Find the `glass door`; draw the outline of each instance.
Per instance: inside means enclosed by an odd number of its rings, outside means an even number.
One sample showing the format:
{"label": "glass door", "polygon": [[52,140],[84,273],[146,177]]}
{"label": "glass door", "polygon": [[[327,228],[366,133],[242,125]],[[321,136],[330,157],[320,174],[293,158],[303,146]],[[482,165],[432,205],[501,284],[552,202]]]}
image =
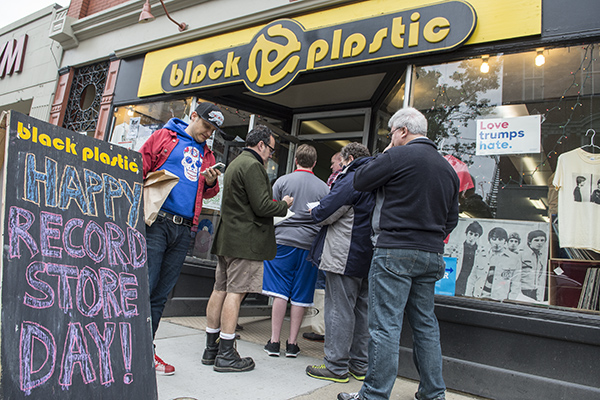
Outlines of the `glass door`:
{"label": "glass door", "polygon": [[290,147],[287,168],[287,172],[291,172],[294,168],[294,153],[297,145],[305,143],[310,144],[316,148],[318,156],[317,163],[314,169],[314,174],[326,182],[330,174],[331,157],[350,142],[358,142],[368,146],[368,135],[372,109],[366,108],[355,109],[301,114],[296,114],[293,119],[292,130],[292,135],[298,139],[296,143],[290,143]]}

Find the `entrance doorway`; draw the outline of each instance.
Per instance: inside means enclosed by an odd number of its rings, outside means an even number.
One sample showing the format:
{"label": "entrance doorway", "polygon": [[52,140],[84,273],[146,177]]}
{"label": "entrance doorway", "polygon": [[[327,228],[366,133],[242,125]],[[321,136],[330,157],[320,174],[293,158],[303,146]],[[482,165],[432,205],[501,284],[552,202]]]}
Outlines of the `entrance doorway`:
{"label": "entrance doorway", "polygon": [[318,157],[314,172],[316,176],[325,181],[331,173],[330,166],[331,157],[343,147],[352,141],[367,145],[368,141],[369,125],[371,117],[371,109],[367,108],[323,112],[307,113],[294,115],[292,126],[292,135],[298,139],[298,143],[290,145],[288,158],[287,173],[294,170],[294,155],[297,145],[306,143],[316,147]]}

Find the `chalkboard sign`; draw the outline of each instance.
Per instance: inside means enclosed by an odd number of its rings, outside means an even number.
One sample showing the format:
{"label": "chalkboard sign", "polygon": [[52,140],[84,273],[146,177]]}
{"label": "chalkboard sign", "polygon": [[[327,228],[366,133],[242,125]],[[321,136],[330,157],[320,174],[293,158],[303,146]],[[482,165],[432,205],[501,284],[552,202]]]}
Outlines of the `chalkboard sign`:
{"label": "chalkboard sign", "polygon": [[157,399],[148,295],[147,258],[142,204],[142,163],[141,154],[10,111],[8,119],[4,162],[3,211],[3,239],[1,302],[1,374],[0,399]]}

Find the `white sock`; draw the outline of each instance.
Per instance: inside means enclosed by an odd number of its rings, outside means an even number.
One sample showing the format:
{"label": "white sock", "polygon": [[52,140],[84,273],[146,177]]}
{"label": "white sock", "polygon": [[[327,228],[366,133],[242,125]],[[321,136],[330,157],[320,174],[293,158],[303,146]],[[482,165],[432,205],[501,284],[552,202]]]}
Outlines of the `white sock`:
{"label": "white sock", "polygon": [[218,333],[220,332],[220,328],[212,328],[206,327],[206,332],[209,333]]}
{"label": "white sock", "polygon": [[220,338],[226,340],[231,340],[235,339],[235,333],[231,334],[227,334],[222,332],[220,334]]}

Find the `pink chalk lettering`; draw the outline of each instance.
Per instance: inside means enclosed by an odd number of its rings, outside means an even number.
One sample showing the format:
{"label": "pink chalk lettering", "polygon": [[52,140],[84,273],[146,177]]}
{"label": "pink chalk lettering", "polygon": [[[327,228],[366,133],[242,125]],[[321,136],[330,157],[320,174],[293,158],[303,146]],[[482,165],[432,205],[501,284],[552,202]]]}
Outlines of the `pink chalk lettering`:
{"label": "pink chalk lettering", "polygon": [[105,319],[109,319],[113,317],[112,310],[114,310],[114,318],[122,314],[122,312],[119,303],[115,294],[119,286],[119,276],[113,271],[106,268],[100,268],[99,273],[102,291],[103,311],[103,315]]}
{"label": "pink chalk lettering", "polygon": [[[131,265],[135,268],[134,269],[142,267],[146,263],[147,257],[147,247],[145,237],[138,231],[132,228],[127,227],[127,231],[129,248],[130,258]],[[137,251],[139,244],[139,254]]]}
{"label": "pink chalk lettering", "polygon": [[72,298],[69,279],[78,279],[78,268],[74,266],[62,265],[61,264],[47,263],[46,266],[47,274],[51,276],[58,276],[58,283],[59,299],[58,303],[60,308],[66,313],[73,308],[72,303]]}
{"label": "pink chalk lettering", "polygon": [[[102,300],[100,282],[98,275],[94,270],[86,266],[80,270],[79,277],[77,284],[76,295],[76,305],[81,314],[88,317],[93,317],[98,314],[102,307]],[[87,302],[87,293],[91,299],[91,303]]]}
{"label": "pink chalk lettering", "polygon": [[124,363],[124,365],[126,372],[123,378],[124,384],[131,384],[133,381],[133,375],[131,372],[131,362],[132,358],[131,339],[131,324],[124,322],[119,323],[120,327],[121,344]]}
{"label": "pink chalk lettering", "polygon": [[127,256],[121,248],[125,241],[125,235],[122,229],[117,225],[111,222],[105,222],[106,240],[106,245],[108,256],[109,265],[120,265],[126,269],[129,263],[129,260]]}
{"label": "pink chalk lettering", "polygon": [[85,326],[86,328],[93,339],[99,351],[99,361],[100,383],[105,386],[109,386],[114,381],[111,362],[110,351],[110,347],[112,343],[116,324],[111,322],[105,322],[104,327],[104,336],[100,333],[96,323],[91,323]]}
{"label": "pink chalk lettering", "polygon": [[61,363],[61,372],[59,380],[59,384],[66,388],[72,385],[72,380],[75,365],[79,365],[83,382],[87,384],[96,380],[95,372],[93,368],[93,364],[89,353],[87,344],[81,324],[77,323],[69,323],[69,326],[65,342],[65,346]]}
{"label": "pink chalk lettering", "polygon": [[[105,248],[106,236],[104,231],[100,225],[94,221],[90,221],[86,227],[84,233],[84,244],[87,255],[93,260],[97,263],[100,263],[104,259],[105,255]],[[97,243],[98,241],[97,251],[92,250],[92,235],[97,235]]]}
{"label": "pink chalk lettering", "polygon": [[[34,322],[24,320],[21,324],[21,331],[19,347],[20,349],[20,382],[21,390],[30,396],[31,390],[45,383],[52,375],[54,371],[56,362],[56,347],[54,338],[51,332],[44,327]],[[44,361],[38,367],[34,366],[34,349],[42,349],[45,353]],[[33,345],[36,341],[42,344],[43,347]],[[35,358],[40,360],[40,357]]]}
{"label": "pink chalk lettering", "polygon": [[137,309],[137,305],[130,305],[129,300],[137,300],[137,290],[133,288],[128,288],[129,285],[133,285],[137,287],[137,279],[135,275],[126,273],[119,273],[119,281],[121,297],[121,306],[123,313],[125,317],[133,317],[138,315]]}
{"label": "pink chalk lettering", "polygon": [[[67,253],[72,257],[77,258],[82,258],[86,255],[85,250],[83,245],[74,245],[72,239],[72,233],[75,228],[82,228],[84,223],[82,219],[76,218],[71,218],[65,225],[62,239],[64,248]],[[77,236],[80,237],[80,235]]]}
{"label": "pink chalk lettering", "polygon": [[[12,205],[9,212],[9,222],[8,226],[9,240],[9,258],[21,258],[20,245],[20,240],[22,240],[28,248],[30,252],[30,257],[34,256],[39,252],[38,247],[33,237],[28,231],[35,220],[35,217],[33,213],[27,210]],[[20,221],[22,217],[25,221]]]}
{"label": "pink chalk lettering", "polygon": [[40,214],[40,242],[41,252],[43,256],[57,258],[62,258],[62,248],[50,245],[49,239],[55,239],[60,240],[61,238],[59,229],[50,227],[50,225],[57,225],[62,226],[62,215],[42,211]]}
{"label": "pink chalk lettering", "polygon": [[26,278],[30,287],[44,294],[43,298],[34,297],[26,291],[23,301],[24,304],[32,308],[42,309],[51,307],[54,303],[55,293],[51,286],[46,282],[38,279],[38,274],[42,273],[46,273],[46,265],[38,260],[28,265],[26,272]]}

